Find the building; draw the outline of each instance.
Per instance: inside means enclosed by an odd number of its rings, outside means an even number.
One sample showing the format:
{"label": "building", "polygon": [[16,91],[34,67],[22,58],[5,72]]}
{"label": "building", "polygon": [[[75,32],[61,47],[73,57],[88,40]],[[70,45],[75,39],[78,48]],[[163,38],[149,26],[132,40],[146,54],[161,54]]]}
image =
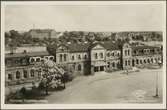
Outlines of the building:
{"label": "building", "polygon": [[57,38],[60,36],[58,35],[62,33],[58,32],[54,31],[56,30],[50,29],[32,29],[28,32],[31,37],[32,35],[32,38],[37,38],[41,39],[48,38]]}
{"label": "building", "polygon": [[44,60],[45,59],[54,60],[54,56],[50,55],[47,51],[40,51],[42,52],[36,51],[38,52],[33,52],[17,53],[9,53],[5,54],[5,84],[8,85],[13,85],[18,84],[27,83],[38,80],[39,79],[41,75],[40,71],[36,71],[35,68],[35,66],[36,62],[40,62]]}
{"label": "building", "polygon": [[130,44],[122,41],[123,42],[114,42],[109,41],[105,42],[101,42],[72,44],[70,44],[72,43],[55,45],[48,46],[48,52],[38,52],[24,53],[6,54],[5,57],[5,62],[6,80],[6,84],[10,85],[11,84],[15,84],[27,81],[31,81],[36,79],[40,76],[39,72],[34,70],[35,62],[40,62],[44,60],[45,59],[53,60],[58,65],[66,67],[68,71],[79,74],[84,75],[94,74],[99,72],[100,71],[108,71],[125,70],[130,69],[136,66],[140,66],[145,65],[157,63],[160,59],[162,62],[162,49],[161,47],[157,47],[142,45],[139,46]]}
{"label": "building", "polygon": [[[130,44],[124,42],[118,43],[116,43],[109,41],[105,42],[98,42],[90,44],[90,43],[73,44],[69,44],[63,45],[65,44],[55,45],[53,50],[55,54],[51,54],[56,57],[55,58],[56,63],[62,65],[66,65],[69,70],[69,71],[73,71],[82,74],[92,74],[99,71],[113,71],[123,69],[129,69],[133,67],[134,66],[138,66],[146,64],[154,63],[158,63],[158,60],[162,60],[162,51],[161,47],[145,46],[134,46]],[[153,62],[154,59],[157,62]]]}

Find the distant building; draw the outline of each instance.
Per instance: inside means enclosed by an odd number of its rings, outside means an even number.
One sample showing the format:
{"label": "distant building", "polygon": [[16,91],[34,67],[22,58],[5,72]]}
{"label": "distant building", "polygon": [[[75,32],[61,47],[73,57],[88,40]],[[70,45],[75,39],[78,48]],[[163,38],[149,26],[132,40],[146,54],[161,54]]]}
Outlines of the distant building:
{"label": "distant building", "polygon": [[57,38],[60,36],[58,35],[62,33],[58,32],[54,31],[56,30],[50,29],[31,29],[29,32],[29,33],[32,37],[33,38],[37,38],[41,39],[48,38]]}

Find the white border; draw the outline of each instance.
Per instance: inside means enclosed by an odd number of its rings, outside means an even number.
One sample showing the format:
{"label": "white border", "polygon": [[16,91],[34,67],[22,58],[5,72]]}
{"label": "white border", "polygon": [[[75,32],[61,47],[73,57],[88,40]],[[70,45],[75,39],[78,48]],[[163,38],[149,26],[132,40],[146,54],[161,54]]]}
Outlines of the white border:
{"label": "white border", "polygon": [[[166,25],[165,27],[166,22],[165,20],[164,27],[162,30],[163,32],[163,45],[164,43],[163,50],[163,57],[164,63],[163,67],[164,69],[163,74],[164,72],[163,81],[163,103],[161,104],[24,104],[18,105],[20,104],[15,105],[11,104],[4,104],[4,98],[5,94],[4,93],[5,81],[4,75],[5,71],[4,62],[4,53],[4,15],[4,9],[6,5],[69,5],[90,5],[88,6],[95,5],[99,5],[97,6],[106,5],[110,5],[137,4],[163,4],[165,9],[163,10],[166,10],[166,4],[165,6],[166,1],[133,1],[104,1],[106,2],[98,1],[99,2],[95,1],[60,1],[53,2],[41,1],[36,2],[38,1],[25,2],[27,1],[21,2],[16,1],[14,2],[0,2],[2,3],[1,6],[1,107],[4,109],[46,109],[88,109],[135,109],[133,108],[140,109],[162,109],[166,108],[166,47]],[[165,16],[166,18],[166,11],[164,11]]]}

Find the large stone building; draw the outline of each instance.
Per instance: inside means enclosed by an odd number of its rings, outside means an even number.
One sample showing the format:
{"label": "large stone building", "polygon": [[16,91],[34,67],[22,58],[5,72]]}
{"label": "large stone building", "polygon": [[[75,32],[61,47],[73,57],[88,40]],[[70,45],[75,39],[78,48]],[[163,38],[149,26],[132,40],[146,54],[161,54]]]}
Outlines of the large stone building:
{"label": "large stone building", "polygon": [[32,29],[28,32],[31,37],[32,35],[32,38],[37,38],[41,39],[48,38],[58,38],[61,33],[59,32],[54,31],[56,30],[50,29]]}
{"label": "large stone building", "polygon": [[138,66],[151,64],[156,63],[160,60],[162,61],[162,48],[160,47],[147,46],[143,45],[139,46],[135,46],[128,43],[122,42],[116,43],[109,41],[105,42],[84,43],[76,44],[63,44],[48,46],[47,50],[49,51],[47,52],[38,52],[24,53],[6,54],[5,57],[5,72],[6,80],[5,80],[7,85],[20,83],[22,82],[34,80],[38,78],[40,74],[39,71],[35,71],[34,66],[34,62],[40,62],[45,59],[53,60],[56,64],[61,66],[62,65],[66,67],[67,67],[67,71],[74,72],[78,74],[86,75],[91,74],[97,73],[100,71],[113,71],[125,69],[130,69],[135,66]]}
{"label": "large stone building", "polygon": [[[83,74],[93,74],[94,72],[103,71],[113,71],[123,69],[129,69],[133,67],[134,66],[138,66],[153,63],[158,63],[158,60],[162,60],[162,51],[161,47],[143,46],[134,46],[124,42],[125,43],[114,43],[110,41],[106,42],[97,43],[87,43],[73,44],[69,44],[63,45],[65,44],[55,45],[53,46],[52,51],[56,51],[51,55],[55,56],[55,60],[57,64],[64,65],[66,65],[70,72],[71,71],[72,71]],[[152,61],[157,61],[155,62]]]}

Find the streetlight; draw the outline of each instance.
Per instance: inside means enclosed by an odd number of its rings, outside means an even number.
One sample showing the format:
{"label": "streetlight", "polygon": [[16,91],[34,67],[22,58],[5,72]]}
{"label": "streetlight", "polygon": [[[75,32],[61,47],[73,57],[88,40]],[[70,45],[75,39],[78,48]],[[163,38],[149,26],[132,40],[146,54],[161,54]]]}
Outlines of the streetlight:
{"label": "streetlight", "polygon": [[[158,98],[159,97],[158,90],[158,71],[156,74],[156,93],[154,97]],[[158,65],[161,69],[162,64],[161,60],[158,61]],[[155,61],[155,60],[154,59],[154,61]]]}

